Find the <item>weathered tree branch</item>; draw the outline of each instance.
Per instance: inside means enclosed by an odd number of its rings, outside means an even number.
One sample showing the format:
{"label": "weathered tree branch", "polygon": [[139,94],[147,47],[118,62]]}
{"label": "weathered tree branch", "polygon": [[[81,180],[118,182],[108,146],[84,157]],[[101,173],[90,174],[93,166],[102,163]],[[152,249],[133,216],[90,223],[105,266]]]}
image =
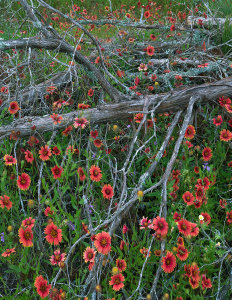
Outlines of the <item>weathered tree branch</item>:
{"label": "weathered tree branch", "polygon": [[34,38],[27,38],[15,40],[0,41],[0,50],[5,51],[5,50],[14,49],[32,48],[52,50],[58,50],[73,56],[76,61],[81,64],[85,66],[89,71],[93,72],[102,88],[106,91],[115,102],[119,102],[128,98],[111,85],[104,76],[104,74],[98,69],[84,56],[78,51],[75,51],[75,48],[63,40],[58,39],[54,38],[45,38],[41,39],[33,37]]}
{"label": "weathered tree branch", "polygon": [[[126,119],[133,114],[143,110],[145,100],[149,98],[149,105],[148,109],[152,109],[156,104],[163,100],[169,94],[159,94],[153,95],[141,96],[136,100],[121,102],[122,103],[104,105],[99,107],[82,111],[76,111],[65,114],[63,114],[63,122],[54,126],[53,122],[49,115],[41,117],[26,117],[16,121],[9,125],[0,127],[0,137],[9,136],[12,131],[20,131],[20,136],[26,136],[31,134],[31,127],[35,124],[37,132],[50,131],[54,129],[54,128],[59,129],[63,128],[72,123],[75,117],[83,117],[90,121],[91,124],[103,123]],[[178,89],[171,92],[167,100],[163,101],[156,111],[157,113],[168,112],[174,112],[186,108],[191,97],[198,94],[201,96],[203,105],[210,101],[214,101],[223,95],[232,96],[232,77],[227,78],[213,83],[209,83],[194,87],[183,89],[184,90]]]}

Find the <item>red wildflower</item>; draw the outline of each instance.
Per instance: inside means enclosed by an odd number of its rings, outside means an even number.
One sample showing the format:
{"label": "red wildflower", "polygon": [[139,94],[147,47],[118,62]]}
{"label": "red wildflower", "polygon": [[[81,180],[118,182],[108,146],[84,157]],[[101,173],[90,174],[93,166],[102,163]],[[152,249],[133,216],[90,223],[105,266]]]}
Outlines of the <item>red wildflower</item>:
{"label": "red wildflower", "polygon": [[175,29],[175,25],[173,23],[170,28],[170,31],[174,31]]}
{"label": "red wildflower", "polygon": [[11,254],[16,252],[15,249],[16,248],[12,248],[10,249],[6,249],[6,251],[2,253],[3,258],[4,257],[7,257],[11,255]]}
{"label": "red wildflower", "polygon": [[22,190],[27,190],[29,188],[31,181],[31,179],[29,175],[25,173],[22,173],[21,176],[18,177],[17,184],[18,188],[20,188]]}
{"label": "red wildflower", "polygon": [[63,118],[63,117],[57,114],[53,113],[50,117],[50,119],[51,117],[54,123],[54,125],[58,125],[57,124],[62,122]]}
{"label": "red wildflower", "polygon": [[67,136],[68,136],[68,135],[72,130],[72,126],[71,125],[69,126],[63,131],[62,130],[62,135]]}
{"label": "red wildflower", "polygon": [[92,138],[96,139],[97,135],[98,137],[98,132],[96,129],[95,131],[91,131],[90,134]]}
{"label": "red wildflower", "polygon": [[184,275],[189,278],[190,278],[191,274],[191,265],[184,265],[185,274]]}
{"label": "red wildflower", "polygon": [[83,129],[85,128],[88,123],[87,119],[85,118],[76,118],[75,117],[73,126],[76,128],[81,127]]}
{"label": "red wildflower", "polygon": [[185,133],[185,138],[188,139],[193,139],[195,135],[195,129],[193,125],[188,125],[188,126]]}
{"label": "red wildflower", "polygon": [[202,288],[203,290],[207,288],[212,288],[212,284],[210,279],[205,277],[207,276],[204,274],[202,274],[202,282],[201,280]]}
{"label": "red wildflower", "polygon": [[140,123],[142,120],[144,116],[144,114],[142,113],[137,113],[134,118],[134,119],[136,123]]}
{"label": "red wildflower", "polygon": [[[88,229],[88,225],[86,225],[83,221],[82,223],[82,229],[83,229],[85,233],[89,234],[90,232]],[[91,238],[92,238],[92,237],[91,236]]]}
{"label": "red wildflower", "polygon": [[119,77],[121,78],[125,76],[125,72],[120,70],[116,70],[118,71],[116,72]]}
{"label": "red wildflower", "polygon": [[186,192],[182,195],[182,197],[183,199],[186,204],[190,206],[191,205],[194,203],[194,198],[193,194],[188,191]]}
{"label": "red wildflower", "polygon": [[211,216],[207,213],[202,213],[199,215],[201,215],[205,218],[202,220],[200,220],[200,224],[206,223],[204,224],[209,225],[211,221]]}
{"label": "red wildflower", "polygon": [[208,161],[211,160],[212,156],[212,152],[211,148],[207,147],[208,148],[204,148],[202,152],[203,159],[204,161]]}
{"label": "red wildflower", "polygon": [[25,154],[25,158],[28,163],[32,163],[34,159],[33,154],[28,150],[27,150],[23,153]]}
{"label": "red wildflower", "polygon": [[176,255],[181,261],[185,261],[188,257],[189,253],[187,249],[183,246],[181,245],[179,245],[177,249],[177,251]]}
{"label": "red wildflower", "polygon": [[56,265],[56,264],[60,265],[60,263],[65,261],[65,259],[66,253],[60,253],[60,249],[58,249],[54,251],[54,256],[53,254],[50,258],[50,261],[52,265]]}
{"label": "red wildflower", "polygon": [[4,196],[0,196],[0,205],[2,209],[5,207],[6,207],[9,211],[12,206],[12,203],[9,199],[11,198],[5,195]]}
{"label": "red wildflower", "polygon": [[153,224],[148,227],[151,228],[156,231],[156,233],[161,235],[162,236],[166,236],[168,232],[168,224],[165,219],[166,218],[160,218],[158,215],[157,217],[153,219],[152,223]]}
{"label": "red wildflower", "polygon": [[199,172],[199,167],[197,166],[194,167],[194,171],[197,175]]}
{"label": "red wildflower", "polygon": [[227,112],[232,113],[232,105],[230,104],[226,104],[225,107],[227,111]]}
{"label": "red wildflower", "polygon": [[191,230],[191,223],[188,221],[184,219],[181,219],[178,223],[178,228],[180,233],[182,233],[186,236],[190,234]]}
{"label": "red wildflower", "polygon": [[89,89],[88,94],[88,96],[92,97],[94,93],[94,90],[93,89]]}
{"label": "red wildflower", "polygon": [[184,239],[182,237],[178,237],[177,244],[179,246],[184,246]]}
{"label": "red wildflower", "polygon": [[154,252],[155,256],[159,257],[160,255],[161,257],[161,250],[160,249],[156,249]]}
{"label": "red wildflower", "polygon": [[16,114],[20,109],[20,108],[17,101],[12,101],[14,102],[10,102],[8,110],[10,114]]}
{"label": "red wildflower", "polygon": [[191,284],[192,289],[195,289],[199,287],[199,280],[193,279],[195,278],[190,277],[189,280],[190,286]]}
{"label": "red wildflower", "polygon": [[220,199],[219,202],[219,206],[220,204],[221,208],[225,209],[225,208],[227,205],[227,201],[224,199]]}
{"label": "red wildflower", "polygon": [[56,156],[60,154],[61,152],[58,148],[57,146],[54,146],[52,150],[52,154],[56,155]]}
{"label": "red wildflower", "polygon": [[94,262],[90,262],[88,267],[89,271],[91,271],[94,265]]}
{"label": "red wildflower", "polygon": [[109,280],[109,284],[113,286],[113,290],[115,291],[119,291],[120,289],[124,287],[123,281],[125,280],[124,276],[120,273],[117,274],[112,276],[110,282]]}
{"label": "red wildflower", "polygon": [[202,186],[197,186],[195,193],[196,200],[202,200],[204,196],[204,190]]}
{"label": "red wildflower", "polygon": [[58,166],[56,166],[52,168],[51,169],[54,179],[60,178],[62,176],[63,168]]}
{"label": "red wildflower", "polygon": [[86,263],[88,262],[92,263],[91,262],[93,263],[95,258],[96,251],[93,250],[95,249],[88,247],[87,247],[84,252],[83,255],[83,257]]}
{"label": "red wildflower", "polygon": [[193,144],[189,141],[185,141],[185,143],[189,149],[193,147]]}
{"label": "red wildflower", "polygon": [[231,104],[231,102],[230,98],[225,98],[225,96],[221,96],[223,97],[219,98],[219,102],[222,107],[223,107],[227,104]]}
{"label": "red wildflower", "polygon": [[197,208],[197,209],[201,207],[203,203],[203,200],[201,199],[196,199],[194,203],[195,208]]}
{"label": "red wildflower", "polygon": [[227,222],[228,224],[232,224],[232,209],[230,212],[226,212]]}
{"label": "red wildflower", "polygon": [[90,177],[92,181],[98,182],[100,181],[102,177],[101,170],[98,166],[92,165],[89,171],[90,173]]}
{"label": "red wildflower", "polygon": [[140,221],[140,230],[149,228],[149,224],[151,224],[151,220],[147,220],[148,218],[143,217]]}
{"label": "red wildflower", "polygon": [[5,155],[4,157],[5,165],[11,166],[12,165],[17,163],[17,161],[14,157],[9,155]]}
{"label": "red wildflower", "polygon": [[200,279],[200,273],[199,268],[196,263],[193,263],[190,268],[191,276],[193,279],[199,281]]}
{"label": "red wildflower", "polygon": [[146,19],[150,17],[151,15],[149,10],[144,12],[144,16]]}
{"label": "red wildflower", "polygon": [[40,156],[39,156],[41,160],[45,161],[50,159],[50,157],[52,154],[51,149],[47,147],[49,146],[47,145],[46,144],[43,148],[42,146],[39,152]]}
{"label": "red wildflower", "polygon": [[19,242],[23,244],[24,247],[32,247],[33,245],[32,238],[33,240],[33,235],[32,228],[30,227],[25,228],[25,229],[21,227],[18,232],[18,235],[20,239]]}
{"label": "red wildflower", "polygon": [[168,251],[167,252],[166,256],[162,258],[162,266],[161,266],[165,273],[169,273],[173,272],[176,266],[176,259],[172,252]]}
{"label": "red wildflower", "polygon": [[44,231],[46,235],[46,237],[45,237],[48,243],[52,244],[57,245],[62,241],[62,230],[57,227],[54,223],[49,223],[51,224],[48,224]]}
{"label": "red wildflower", "polygon": [[126,245],[125,241],[121,240],[120,245],[120,250],[124,250],[124,246]]}
{"label": "red wildflower", "polygon": [[112,150],[111,149],[107,149],[105,150],[106,154],[110,154]]}
{"label": "red wildflower", "polygon": [[85,172],[84,174],[83,168],[79,167],[77,170],[78,176],[79,174],[80,181],[84,181],[86,177]]}
{"label": "red wildflower", "polygon": [[97,234],[95,237],[95,239],[94,244],[97,249],[98,252],[103,254],[106,255],[111,251],[111,238],[109,234],[109,233],[102,231],[102,232]]}
{"label": "red wildflower", "polygon": [[217,126],[220,126],[221,125],[223,121],[221,115],[219,115],[215,118],[213,118],[213,124]]}
{"label": "red wildflower", "polygon": [[210,179],[209,181],[208,177],[204,177],[203,182],[203,184],[204,190],[208,190],[210,185]]}
{"label": "red wildflower", "polygon": [[51,285],[49,284],[47,284],[47,280],[44,279],[42,275],[41,275],[37,277],[36,277],[34,285],[37,288],[37,292],[41,298],[44,298],[48,296],[51,288]]}
{"label": "red wildflower", "polygon": [[199,227],[198,229],[197,224],[193,223],[190,223],[191,228],[190,235],[188,236],[192,236],[196,237],[199,233]]}
{"label": "red wildflower", "polygon": [[156,39],[156,37],[153,33],[152,35],[151,33],[150,38],[155,41]]}
{"label": "red wildflower", "polygon": [[123,259],[116,259],[116,265],[119,271],[120,272],[125,271],[127,265],[125,260]]}
{"label": "red wildflower", "polygon": [[47,215],[47,217],[53,215],[54,214],[54,210],[53,212],[49,206],[45,209],[44,213],[46,217]]}
{"label": "red wildflower", "polygon": [[[2,93],[6,93],[7,95],[8,91],[8,88],[6,86],[2,86],[4,87],[1,87],[0,92]],[[1,32],[2,34],[2,31]]]}
{"label": "red wildflower", "polygon": [[102,193],[104,198],[107,199],[111,199],[114,195],[113,187],[109,184],[108,185],[104,185],[102,189]]}
{"label": "red wildflower", "polygon": [[176,212],[175,212],[173,216],[173,218],[175,221],[176,222],[180,221],[181,219],[181,214]]}
{"label": "red wildflower", "polygon": [[32,217],[30,217],[22,221],[21,226],[22,227],[27,228],[28,227],[33,228],[34,227],[35,219],[32,219]]}
{"label": "red wildflower", "polygon": [[231,140],[232,138],[232,132],[228,131],[230,130],[223,129],[220,133],[220,140],[223,141],[227,142]]}
{"label": "red wildflower", "polygon": [[94,141],[94,145],[98,148],[100,148],[103,144],[101,140],[99,139],[95,139]]}
{"label": "red wildflower", "polygon": [[155,51],[154,47],[149,45],[148,47],[147,45],[146,51],[147,55],[152,56],[153,56],[153,55]]}
{"label": "red wildflower", "polygon": [[33,147],[31,146],[35,145],[39,144],[39,140],[34,136],[31,136],[28,141],[27,144],[28,142],[29,146]]}
{"label": "red wildflower", "polygon": [[78,103],[78,109],[86,109],[90,108],[90,105],[83,103]]}
{"label": "red wildflower", "polygon": [[123,228],[123,234],[127,233],[128,229],[128,228],[124,223]]}
{"label": "red wildflower", "polygon": [[230,166],[232,169],[232,161],[231,161],[227,164],[229,168]]}

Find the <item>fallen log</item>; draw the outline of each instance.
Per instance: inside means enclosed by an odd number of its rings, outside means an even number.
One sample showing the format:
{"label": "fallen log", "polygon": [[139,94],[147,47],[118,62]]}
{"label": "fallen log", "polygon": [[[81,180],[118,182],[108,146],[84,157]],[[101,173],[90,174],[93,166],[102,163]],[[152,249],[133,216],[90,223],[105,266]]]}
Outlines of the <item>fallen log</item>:
{"label": "fallen log", "polygon": [[17,120],[10,124],[0,127],[0,140],[14,132],[20,131],[20,136],[27,136],[33,133],[31,127],[35,125],[36,131],[41,132],[50,131],[56,129],[61,129],[73,123],[75,117],[82,117],[87,119],[92,124],[97,124],[127,119],[132,116],[132,114],[143,111],[144,104],[148,102],[148,109],[150,110],[159,103],[161,102],[160,106],[156,109],[156,113],[170,112],[174,112],[187,107],[190,98],[194,95],[200,95],[202,104],[203,105],[211,101],[215,101],[222,96],[232,96],[232,77],[228,77],[228,78],[215,82],[188,88],[174,90],[169,93],[163,94],[141,96],[133,99],[134,100],[113,104],[109,104],[90,109],[72,112],[62,115],[63,119],[61,124],[54,125],[50,115],[46,115],[41,117],[27,117]]}
{"label": "fallen log", "polygon": [[202,25],[207,27],[212,26],[218,26],[216,25],[223,26],[228,21],[231,26],[232,22],[232,18],[228,19],[224,18],[209,18],[199,17],[189,16],[187,19],[187,25],[190,26],[196,26],[202,23]]}
{"label": "fallen log", "polygon": [[[110,25],[115,26],[127,27],[143,29],[168,29],[171,27],[167,24],[162,24],[158,23],[152,24],[146,24],[138,22],[130,22],[122,20],[116,20],[112,19],[104,20],[84,20],[82,19],[77,22],[83,25],[89,25],[93,24],[96,26]],[[186,21],[186,24],[176,24],[175,28],[179,30],[185,30],[190,29],[189,27],[195,26],[199,26],[199,22],[203,21],[203,25],[208,26],[212,25],[210,26],[224,25],[227,19],[225,18],[211,18],[213,17],[208,18],[200,17],[189,16]],[[232,18],[228,19],[228,20],[231,25],[232,22]]]}

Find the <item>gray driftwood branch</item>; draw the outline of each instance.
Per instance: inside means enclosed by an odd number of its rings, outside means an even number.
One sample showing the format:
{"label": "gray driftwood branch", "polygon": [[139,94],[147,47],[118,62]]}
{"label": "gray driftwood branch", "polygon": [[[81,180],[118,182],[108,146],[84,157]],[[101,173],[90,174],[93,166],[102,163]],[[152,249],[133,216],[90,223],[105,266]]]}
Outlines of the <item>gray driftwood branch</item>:
{"label": "gray driftwood branch", "polygon": [[[84,117],[92,124],[96,124],[110,122],[130,118],[134,113],[143,112],[144,102],[149,98],[149,105],[148,110],[151,110],[157,103],[162,102],[161,105],[156,110],[157,113],[170,112],[174,112],[182,110],[188,106],[190,98],[194,95],[201,95],[201,104],[203,105],[211,101],[215,101],[222,96],[232,96],[232,76],[216,82],[201,85],[189,88],[175,90],[169,93],[162,94],[141,96],[134,100],[129,101],[129,100],[119,103],[103,105],[95,108],[67,113],[62,115],[64,121],[60,124],[54,125],[52,120],[49,115],[34,117],[25,117],[15,121],[11,124],[0,127],[0,137],[9,136],[12,131],[20,131],[20,136],[26,136],[32,133],[31,127],[35,125],[38,132],[50,131],[54,129],[61,129],[71,124],[76,117]],[[166,100],[162,101],[165,96]]]}

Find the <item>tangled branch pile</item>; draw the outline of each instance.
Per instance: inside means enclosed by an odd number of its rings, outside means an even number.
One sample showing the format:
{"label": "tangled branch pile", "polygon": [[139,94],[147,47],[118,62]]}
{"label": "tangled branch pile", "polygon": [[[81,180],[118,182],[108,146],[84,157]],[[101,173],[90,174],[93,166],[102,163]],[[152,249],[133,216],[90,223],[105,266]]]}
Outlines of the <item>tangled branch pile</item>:
{"label": "tangled branch pile", "polygon": [[105,18],[100,18],[73,4],[67,12],[42,0],[12,2],[6,0],[0,10],[6,23],[0,26],[0,56],[0,98],[1,188],[0,192],[2,245],[0,297],[12,296],[20,299],[30,294],[57,299],[73,299],[89,297],[93,299],[174,299],[230,298],[232,288],[232,243],[231,226],[232,222],[231,183],[232,154],[231,149],[232,131],[231,105],[232,85],[231,40],[219,41],[219,35],[231,21],[214,17],[209,5],[187,6],[160,6],[152,1],[143,6],[139,1],[136,7],[122,5],[120,9],[113,11],[111,2],[105,9]]}

